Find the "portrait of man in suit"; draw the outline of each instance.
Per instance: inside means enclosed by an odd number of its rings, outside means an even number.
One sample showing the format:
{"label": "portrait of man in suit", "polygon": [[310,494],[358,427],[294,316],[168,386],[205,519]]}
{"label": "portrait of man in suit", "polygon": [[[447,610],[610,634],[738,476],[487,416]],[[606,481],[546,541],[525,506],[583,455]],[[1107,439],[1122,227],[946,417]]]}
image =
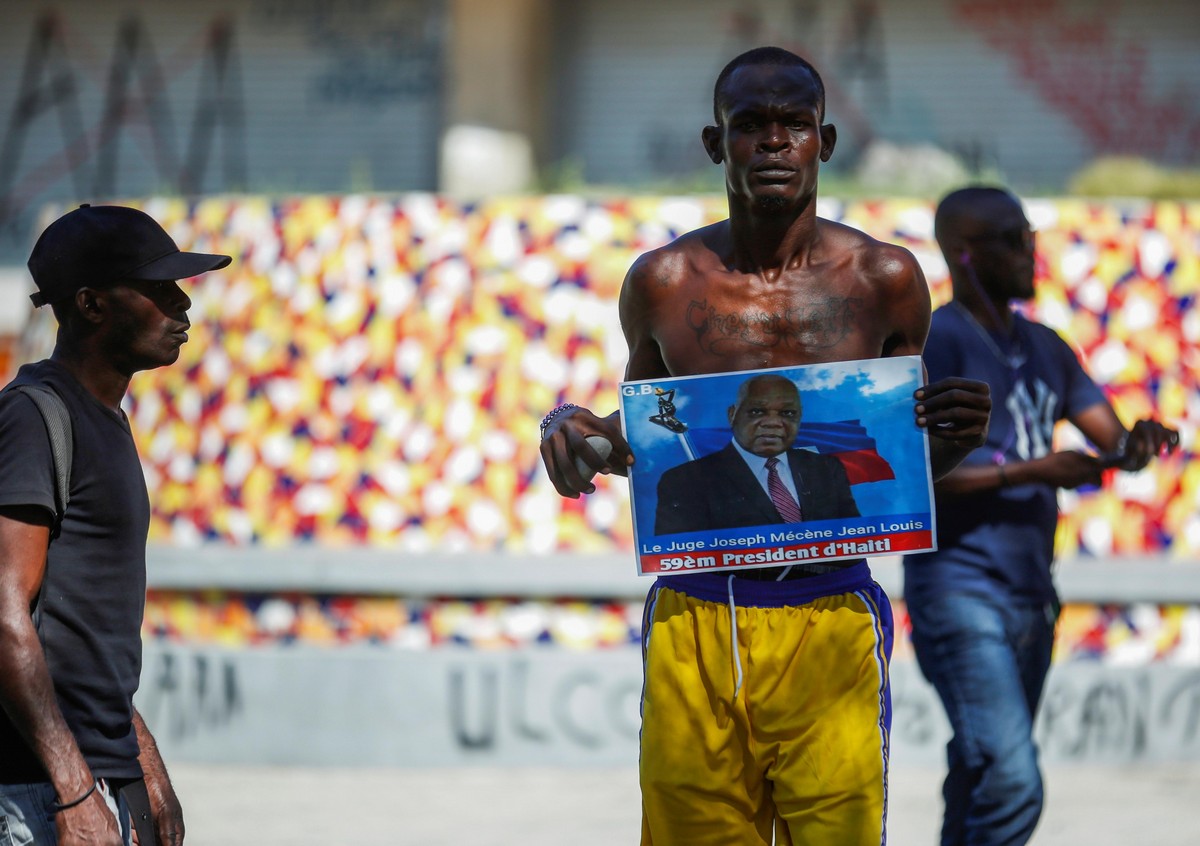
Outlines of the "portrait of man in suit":
{"label": "portrait of man in suit", "polygon": [[666,470],[658,482],[655,533],[659,535],[853,517],[860,516],[843,463],[835,457],[793,447],[801,423],[802,405],[798,388],[792,381],[778,374],[761,374],[740,384],[735,404],[728,407],[727,415],[734,436],[722,450]]}

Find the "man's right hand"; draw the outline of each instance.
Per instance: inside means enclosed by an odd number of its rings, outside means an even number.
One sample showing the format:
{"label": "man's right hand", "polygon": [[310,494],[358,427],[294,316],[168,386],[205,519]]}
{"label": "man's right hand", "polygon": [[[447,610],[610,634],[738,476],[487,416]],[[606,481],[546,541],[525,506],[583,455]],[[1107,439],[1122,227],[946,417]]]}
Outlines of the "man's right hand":
{"label": "man's right hand", "polygon": [[[594,492],[595,486],[579,472],[575,461],[577,457],[595,472],[626,475],[628,466],[634,462],[629,445],[621,433],[619,413],[615,412],[605,418],[596,417],[590,410],[580,407],[570,409],[555,416],[543,434],[540,449],[543,462],[549,477],[558,493],[565,497],[576,499],[582,494]],[[612,443],[612,452],[605,461],[585,440],[589,435],[601,435]]]}
{"label": "man's right hand", "polygon": [[59,812],[54,816],[59,846],[123,846],[123,839],[116,820],[99,789],[80,804]]}
{"label": "man's right hand", "polygon": [[1061,488],[1075,489],[1083,485],[1101,485],[1104,464],[1096,457],[1080,452],[1068,450],[1052,453],[1028,463],[1035,469],[1037,480]]}

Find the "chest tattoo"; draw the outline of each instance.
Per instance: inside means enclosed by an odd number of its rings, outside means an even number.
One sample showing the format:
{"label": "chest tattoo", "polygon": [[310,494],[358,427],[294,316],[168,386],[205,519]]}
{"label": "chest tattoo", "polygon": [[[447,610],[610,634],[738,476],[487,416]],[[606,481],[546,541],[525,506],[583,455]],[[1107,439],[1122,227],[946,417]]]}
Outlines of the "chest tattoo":
{"label": "chest tattoo", "polygon": [[822,349],[832,348],[852,334],[863,306],[862,298],[844,297],[831,297],[821,301],[797,306],[781,312],[746,310],[723,312],[708,304],[707,300],[693,301],[688,305],[685,319],[703,350],[709,354],[722,355],[733,353],[748,346],[757,348]]}

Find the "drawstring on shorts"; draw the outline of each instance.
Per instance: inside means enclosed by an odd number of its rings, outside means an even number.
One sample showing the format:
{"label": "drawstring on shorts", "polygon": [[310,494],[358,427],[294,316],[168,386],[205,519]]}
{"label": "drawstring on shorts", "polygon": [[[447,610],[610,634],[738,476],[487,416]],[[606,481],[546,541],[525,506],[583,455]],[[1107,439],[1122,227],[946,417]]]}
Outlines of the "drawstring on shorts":
{"label": "drawstring on shorts", "polygon": [[[790,567],[784,566],[774,580],[748,578],[747,574],[735,575],[727,572],[699,573],[661,579],[656,585],[675,589],[702,602],[727,605],[730,616],[730,643],[735,674],[735,685],[731,702],[735,703],[744,684],[744,671],[739,646],[738,618],[738,596],[752,608],[780,608],[803,605],[824,597],[857,591],[872,584],[870,572],[865,559],[847,566],[807,562]],[[799,571],[804,577],[787,580],[792,571]],[[680,588],[673,586],[678,580]]]}
{"label": "drawstring on shorts", "polygon": [[737,631],[736,605],[733,587],[735,575],[731,574],[727,580],[728,603],[731,615],[731,643],[736,674],[736,683],[732,701],[736,702],[743,680],[743,669],[741,664]]}
{"label": "drawstring on shorts", "polygon": [[[736,702],[744,677],[740,656],[737,628],[736,605],[733,588],[735,575],[731,573],[727,580],[727,592],[731,618],[731,644],[736,672],[736,680],[735,689],[732,702]],[[775,581],[783,581],[793,567],[789,565],[780,572]]]}

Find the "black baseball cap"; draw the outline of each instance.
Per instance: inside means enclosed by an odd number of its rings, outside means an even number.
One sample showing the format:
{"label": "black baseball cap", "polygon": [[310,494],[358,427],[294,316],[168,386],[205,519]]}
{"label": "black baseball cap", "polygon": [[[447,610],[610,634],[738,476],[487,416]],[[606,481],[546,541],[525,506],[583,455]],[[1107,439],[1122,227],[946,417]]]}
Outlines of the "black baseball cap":
{"label": "black baseball cap", "polygon": [[52,222],[39,237],[30,255],[28,267],[39,290],[29,296],[36,307],[56,302],[72,295],[82,287],[102,287],[126,280],[160,281],[185,279],[230,265],[231,256],[181,251],[164,229],[152,217],[137,209],[120,206],[93,206],[85,204]]}

